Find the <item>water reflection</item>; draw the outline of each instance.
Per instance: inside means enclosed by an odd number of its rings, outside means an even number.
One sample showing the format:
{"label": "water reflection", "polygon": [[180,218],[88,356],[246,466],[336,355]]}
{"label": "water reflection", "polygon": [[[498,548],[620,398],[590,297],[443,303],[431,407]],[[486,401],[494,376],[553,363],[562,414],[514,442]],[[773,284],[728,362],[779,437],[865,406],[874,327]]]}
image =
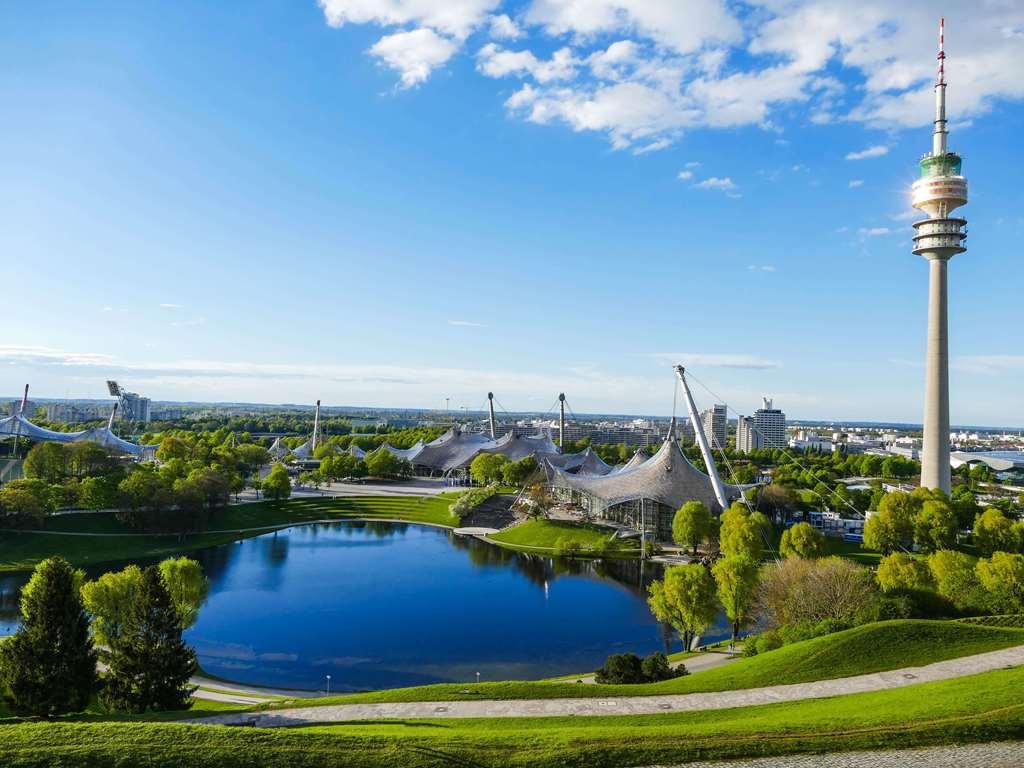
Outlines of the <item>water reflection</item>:
{"label": "water reflection", "polygon": [[[447,681],[470,681],[479,671],[483,680],[539,678],[593,670],[611,653],[680,650],[677,637],[654,620],[645,603],[647,586],[662,575],[659,565],[632,560],[564,560],[506,550],[440,529],[381,522],[341,522],[297,527],[194,553],[211,581],[211,590],[198,622],[186,635],[208,672],[245,682],[276,686],[319,688],[329,673],[335,690],[354,690]],[[13,630],[17,614],[17,593],[26,576],[0,577],[0,629]],[[724,620],[707,636],[716,639],[728,634]]]}

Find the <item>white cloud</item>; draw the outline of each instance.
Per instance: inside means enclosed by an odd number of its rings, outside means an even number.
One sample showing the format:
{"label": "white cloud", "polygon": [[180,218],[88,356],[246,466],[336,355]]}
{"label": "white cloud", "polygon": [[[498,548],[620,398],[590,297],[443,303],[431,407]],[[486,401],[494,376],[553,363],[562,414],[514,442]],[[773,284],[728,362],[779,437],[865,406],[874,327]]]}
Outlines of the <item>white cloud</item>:
{"label": "white cloud", "polygon": [[411,25],[438,30],[452,37],[463,38],[485,21],[490,13],[501,4],[501,0],[317,0],[329,25],[333,27],[342,27],[345,23],[362,24],[372,23],[382,27]]}
{"label": "white cloud", "polygon": [[689,169],[696,168],[701,166],[701,163],[698,161],[690,161],[685,164],[685,167]]}
{"label": "white cloud", "polygon": [[[528,80],[506,104],[513,115],[538,123],[562,123],[572,130],[604,133],[614,147],[642,154],[664,148],[691,129],[756,125],[778,131],[784,120],[820,124],[853,121],[884,129],[926,125],[931,121],[936,10],[931,0],[753,0],[745,4],[722,0],[439,0],[318,0],[330,25],[372,24],[388,32],[371,52],[400,73],[404,88],[424,82],[433,70],[451,60],[473,32],[483,32],[495,40],[520,40],[521,49],[479,59],[478,69],[491,78],[512,75]],[[1014,0],[986,0],[957,17],[947,30],[950,115],[961,128],[990,110],[998,99],[1024,99],[1023,4]],[[881,156],[887,149],[881,145],[850,154],[850,160]],[[549,51],[562,50],[560,63]]]}
{"label": "white cloud", "polygon": [[731,354],[680,352],[660,352],[649,355],[664,361],[669,364],[682,364],[688,367],[692,366],[715,367],[739,369],[763,370],[781,368],[781,362],[752,354]]}
{"label": "white cloud", "polygon": [[490,17],[489,28],[490,36],[495,39],[504,40],[514,40],[519,38],[524,34],[518,26],[507,14],[501,14]]}
{"label": "white cloud", "polygon": [[710,177],[695,184],[696,188],[707,189],[713,189],[725,191],[733,191],[737,189],[737,186],[730,177]]}
{"label": "white cloud", "polygon": [[113,307],[109,306],[105,306],[100,310],[103,312],[109,312],[113,311]]}
{"label": "white cloud", "polygon": [[532,76],[538,83],[542,83],[571,79],[574,75],[578,62],[569,48],[565,47],[554,52],[549,60],[538,60],[531,51],[508,51],[493,43],[488,43],[477,54],[478,70],[490,77],[498,78],[513,75],[521,77],[527,75]]}
{"label": "white cloud", "polygon": [[686,181],[692,179],[694,175],[693,171],[687,170],[683,170],[678,173],[678,179]]}
{"label": "white cloud", "polygon": [[174,310],[181,309],[182,305],[174,303],[160,303],[159,307],[163,309]]}
{"label": "white cloud", "polygon": [[886,155],[889,151],[889,147],[884,145],[875,145],[862,150],[849,152],[846,156],[846,160],[859,160],[878,157]]}
{"label": "white cloud", "polygon": [[848,182],[848,187],[852,189],[861,187],[865,182],[861,179],[853,179]]}
{"label": "white cloud", "polygon": [[989,375],[1012,374],[1024,372],[1024,355],[1004,355],[981,355],[959,356],[953,359],[950,367],[960,371],[972,373],[979,373]]}
{"label": "white cloud", "polygon": [[439,35],[431,29],[421,28],[410,31],[397,33],[383,37],[370,48],[370,53],[381,60],[390,68],[400,73],[402,88],[409,88],[424,82],[434,69],[448,61],[459,48],[452,40]]}
{"label": "white cloud", "polygon": [[892,233],[891,229],[887,227],[873,227],[869,228],[859,228],[857,233],[861,236],[865,236],[870,237],[887,235]]}
{"label": "white cloud", "polygon": [[482,323],[464,320],[448,320],[448,324],[452,326],[463,327],[470,327],[483,328],[488,327],[487,325]]}
{"label": "white cloud", "polygon": [[769,273],[777,271],[777,268],[773,265],[748,265],[748,271],[765,272],[769,272]]}

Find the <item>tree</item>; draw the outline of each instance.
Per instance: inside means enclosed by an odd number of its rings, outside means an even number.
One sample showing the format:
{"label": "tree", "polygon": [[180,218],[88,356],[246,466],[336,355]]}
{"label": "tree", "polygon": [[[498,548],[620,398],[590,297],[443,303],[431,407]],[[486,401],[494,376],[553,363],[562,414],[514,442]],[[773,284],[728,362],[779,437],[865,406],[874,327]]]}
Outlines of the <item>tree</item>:
{"label": "tree", "polygon": [[949,600],[959,609],[968,609],[981,606],[981,586],[976,572],[974,559],[963,553],[951,550],[940,550],[927,557],[927,563],[938,594]]}
{"label": "tree", "polygon": [[932,586],[930,571],[925,563],[905,553],[897,552],[882,558],[879,564],[876,576],[879,585],[883,592],[888,592],[900,590],[918,590],[927,589]]}
{"label": "tree", "polygon": [[736,555],[719,559],[711,569],[718,591],[718,595],[728,618],[732,623],[732,637],[734,643],[738,637],[740,628],[748,622],[759,584],[759,568],[757,562],[744,555]]}
{"label": "tree", "polygon": [[610,655],[603,666],[595,672],[595,681],[600,684],[632,684],[643,683],[647,681],[643,671],[642,661],[637,655],[630,653]]}
{"label": "tree", "polygon": [[156,457],[160,462],[165,462],[175,458],[185,460],[189,459],[192,453],[192,447],[186,441],[179,437],[173,436],[167,436],[161,442],[156,452]]}
{"label": "tree", "polygon": [[758,499],[758,509],[780,520],[786,512],[795,508],[797,503],[796,498],[792,491],[784,486],[774,483],[761,489]]}
{"label": "tree", "polygon": [[[81,589],[84,604],[92,619],[93,635],[99,643],[109,646],[121,636],[131,608],[142,586],[143,570],[136,565],[130,565],[120,571],[105,573],[95,580],[84,583]],[[186,557],[164,559],[157,567],[178,614],[180,626],[184,630],[192,626],[198,617],[199,610],[208,593],[209,585],[199,563]]]}
{"label": "tree", "polygon": [[121,633],[111,645],[108,657],[108,672],[102,697],[105,704],[112,709],[137,713],[153,710],[183,709],[188,707],[195,687],[188,683],[197,668],[195,652],[183,642],[179,614],[157,568],[151,565],[142,572],[141,584],[129,609]]}
{"label": "tree", "polygon": [[166,559],[159,563],[158,569],[164,584],[178,613],[180,627],[184,630],[190,628],[198,618],[199,610],[208,595],[209,583],[197,561],[186,557]]}
{"label": "tree", "polygon": [[785,557],[817,558],[824,554],[826,544],[824,535],[808,523],[802,522],[794,525],[784,531],[780,541],[780,553]]}
{"label": "tree", "polygon": [[715,585],[706,568],[698,563],[667,568],[663,580],[650,584],[648,604],[657,619],[672,626],[679,634],[685,650],[689,650],[697,636],[704,632],[714,619],[716,613],[715,594]]}
{"label": "tree", "polygon": [[380,448],[367,454],[364,459],[369,474],[378,477],[401,477],[411,475],[411,466],[408,461],[393,454],[385,448]]}
{"label": "tree", "polygon": [[1020,542],[1011,522],[999,509],[989,508],[975,518],[973,529],[973,539],[979,550],[989,556],[997,551],[1013,552],[1019,549]]}
{"label": "tree", "polygon": [[119,502],[119,492],[118,485],[119,481],[117,476],[87,476],[81,482],[79,488],[79,504],[88,509],[97,510],[115,508]]}
{"label": "tree", "polygon": [[712,519],[710,511],[701,501],[686,501],[675,514],[672,526],[673,541],[679,546],[691,546],[693,555],[697,555],[697,548],[708,539],[712,530]]}
{"label": "tree", "polygon": [[872,572],[845,558],[828,557],[815,560],[792,558],[766,566],[763,570],[758,597],[758,611],[769,628],[802,623],[814,624],[826,620],[852,624],[863,618],[873,608],[877,595],[877,587]]}
{"label": "tree", "polygon": [[911,541],[913,537],[915,516],[920,506],[919,500],[906,493],[896,491],[885,495],[879,503],[877,512],[868,519],[864,529],[864,547],[885,553],[895,551],[902,543]]}
{"label": "tree", "polygon": [[516,461],[507,463],[502,470],[502,480],[506,485],[514,487],[521,487],[525,485],[535,473],[538,467],[537,461],[534,456],[528,456]]}
{"label": "tree", "polygon": [[741,503],[733,505],[722,514],[719,535],[720,548],[723,556],[744,555],[755,561],[761,560],[764,539],[771,530],[771,524],[761,512],[749,512]]}
{"label": "tree", "polygon": [[265,495],[268,499],[277,500],[287,499],[291,493],[291,483],[287,472],[284,466],[279,463],[275,463],[268,474],[262,481],[262,489]]}
{"label": "tree", "polygon": [[63,444],[55,442],[42,442],[34,445],[29,451],[23,463],[23,472],[26,478],[42,480],[48,484],[55,484],[61,482],[68,474],[68,453],[66,448]]}
{"label": "tree", "polygon": [[914,518],[914,534],[916,543],[926,552],[949,548],[956,542],[957,520],[955,511],[949,503],[943,500],[929,500],[924,502]]}
{"label": "tree", "polygon": [[12,710],[20,714],[48,717],[84,710],[97,686],[96,666],[97,658],[89,632],[89,623],[79,593],[80,576],[64,558],[54,557],[43,561],[36,568],[21,597],[21,624],[14,636],[0,644],[0,690],[7,689]]}
{"label": "tree", "polygon": [[479,484],[484,485],[502,480],[503,467],[509,462],[503,454],[481,453],[472,460],[469,470],[472,479]]}
{"label": "tree", "polygon": [[980,583],[987,593],[986,599],[992,611],[998,613],[1024,613],[1024,555],[997,551],[987,560],[983,559],[978,561],[976,569]]}
{"label": "tree", "polygon": [[50,513],[55,510],[54,498],[49,492],[49,488],[44,481],[37,479],[20,479],[9,482],[0,489],[0,508],[5,518],[11,518],[14,522],[23,521],[30,521],[38,523]]}

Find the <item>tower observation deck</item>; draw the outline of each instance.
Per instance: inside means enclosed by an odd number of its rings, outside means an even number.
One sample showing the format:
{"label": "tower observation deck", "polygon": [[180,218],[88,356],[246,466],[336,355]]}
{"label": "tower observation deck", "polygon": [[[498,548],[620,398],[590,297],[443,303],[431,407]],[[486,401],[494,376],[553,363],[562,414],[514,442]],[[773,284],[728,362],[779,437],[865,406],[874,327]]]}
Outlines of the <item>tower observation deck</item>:
{"label": "tower observation deck", "polygon": [[949,151],[946,115],[946,84],[944,74],[944,19],[939,22],[938,75],[935,86],[935,112],[932,151],[920,160],[920,176],[912,186],[912,206],[927,214],[928,218],[914,222],[913,253],[929,260],[929,299],[924,424],[921,486],[951,492],[949,425],[947,262],[955,255],[965,251],[966,219],[949,216],[953,211],[967,203],[967,182],[962,173],[962,161],[959,155]]}

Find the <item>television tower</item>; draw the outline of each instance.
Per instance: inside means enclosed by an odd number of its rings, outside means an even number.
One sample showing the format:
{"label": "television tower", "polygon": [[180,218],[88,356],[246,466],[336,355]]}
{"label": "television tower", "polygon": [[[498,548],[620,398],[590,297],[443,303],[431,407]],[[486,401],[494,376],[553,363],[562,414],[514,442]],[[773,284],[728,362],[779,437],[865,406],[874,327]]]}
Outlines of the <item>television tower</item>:
{"label": "television tower", "polygon": [[961,173],[961,157],[947,148],[948,135],[945,108],[946,84],[944,74],[944,19],[939,19],[938,76],[934,89],[936,105],[932,151],[920,160],[920,178],[912,185],[912,206],[927,214],[928,218],[913,223],[915,230],[913,253],[924,257],[929,262],[929,297],[921,487],[951,491],[948,353],[948,321],[947,262],[955,255],[965,251],[966,219],[950,217],[951,212],[967,203],[967,182]]}

